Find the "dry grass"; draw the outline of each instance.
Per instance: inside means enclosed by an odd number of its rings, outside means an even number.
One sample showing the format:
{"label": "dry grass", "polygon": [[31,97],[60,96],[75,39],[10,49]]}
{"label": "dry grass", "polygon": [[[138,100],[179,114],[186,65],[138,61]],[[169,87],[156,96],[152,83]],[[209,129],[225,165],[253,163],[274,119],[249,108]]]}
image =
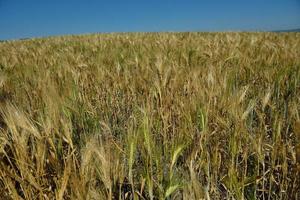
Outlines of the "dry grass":
{"label": "dry grass", "polygon": [[300,199],[300,33],[180,33],[154,34],[111,34],[61,37],[7,42],[0,43],[0,184],[1,198],[8,199],[262,199]]}

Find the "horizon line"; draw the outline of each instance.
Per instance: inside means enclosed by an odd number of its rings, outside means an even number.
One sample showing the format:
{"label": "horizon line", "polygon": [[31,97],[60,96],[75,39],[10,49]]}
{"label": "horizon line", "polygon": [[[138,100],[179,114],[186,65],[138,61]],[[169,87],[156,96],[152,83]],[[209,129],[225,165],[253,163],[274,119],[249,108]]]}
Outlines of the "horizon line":
{"label": "horizon line", "polygon": [[144,34],[151,33],[292,33],[296,33],[300,32],[300,28],[293,28],[293,29],[273,30],[224,30],[220,31],[214,30],[210,30],[204,31],[206,30],[176,31],[171,30],[163,31],[114,31],[108,32],[104,31],[98,32],[90,32],[76,33],[56,34],[43,35],[39,36],[25,37],[6,39],[0,39],[1,42],[10,41],[15,41],[37,39],[42,39],[55,37],[74,36],[80,36],[98,34],[136,34],[140,33]]}

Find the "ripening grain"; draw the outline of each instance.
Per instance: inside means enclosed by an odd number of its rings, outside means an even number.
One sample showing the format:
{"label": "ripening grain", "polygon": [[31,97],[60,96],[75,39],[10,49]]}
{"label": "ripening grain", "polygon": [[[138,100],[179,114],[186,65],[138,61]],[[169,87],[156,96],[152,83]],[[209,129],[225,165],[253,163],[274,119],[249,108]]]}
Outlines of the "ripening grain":
{"label": "ripening grain", "polygon": [[3,199],[189,199],[300,199],[300,33],[161,33],[137,34],[108,34],[58,37],[20,41],[0,42],[0,194]]}

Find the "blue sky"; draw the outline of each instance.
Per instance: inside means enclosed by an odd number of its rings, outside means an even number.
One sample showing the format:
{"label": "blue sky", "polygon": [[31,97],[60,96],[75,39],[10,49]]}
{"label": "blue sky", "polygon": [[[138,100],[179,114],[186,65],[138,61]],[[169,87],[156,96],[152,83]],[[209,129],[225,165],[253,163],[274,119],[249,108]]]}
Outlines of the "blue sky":
{"label": "blue sky", "polygon": [[0,0],[0,39],[12,39],[32,37],[40,37],[53,35],[76,34],[102,32],[125,32],[182,31],[251,31],[260,30],[264,31],[275,30],[300,28],[300,0],[209,0],[124,0],[120,1],[114,0],[80,0],[15,0]]}

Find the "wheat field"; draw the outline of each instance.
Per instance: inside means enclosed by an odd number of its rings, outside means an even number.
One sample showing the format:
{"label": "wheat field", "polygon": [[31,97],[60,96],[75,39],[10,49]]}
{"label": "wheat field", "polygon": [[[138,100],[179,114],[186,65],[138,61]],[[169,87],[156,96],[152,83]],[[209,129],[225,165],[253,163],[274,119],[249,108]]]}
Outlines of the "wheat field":
{"label": "wheat field", "polygon": [[189,200],[246,199],[300,199],[300,33],[120,33],[54,37],[16,41],[5,41],[0,43],[0,199],[136,199],[185,199]]}

